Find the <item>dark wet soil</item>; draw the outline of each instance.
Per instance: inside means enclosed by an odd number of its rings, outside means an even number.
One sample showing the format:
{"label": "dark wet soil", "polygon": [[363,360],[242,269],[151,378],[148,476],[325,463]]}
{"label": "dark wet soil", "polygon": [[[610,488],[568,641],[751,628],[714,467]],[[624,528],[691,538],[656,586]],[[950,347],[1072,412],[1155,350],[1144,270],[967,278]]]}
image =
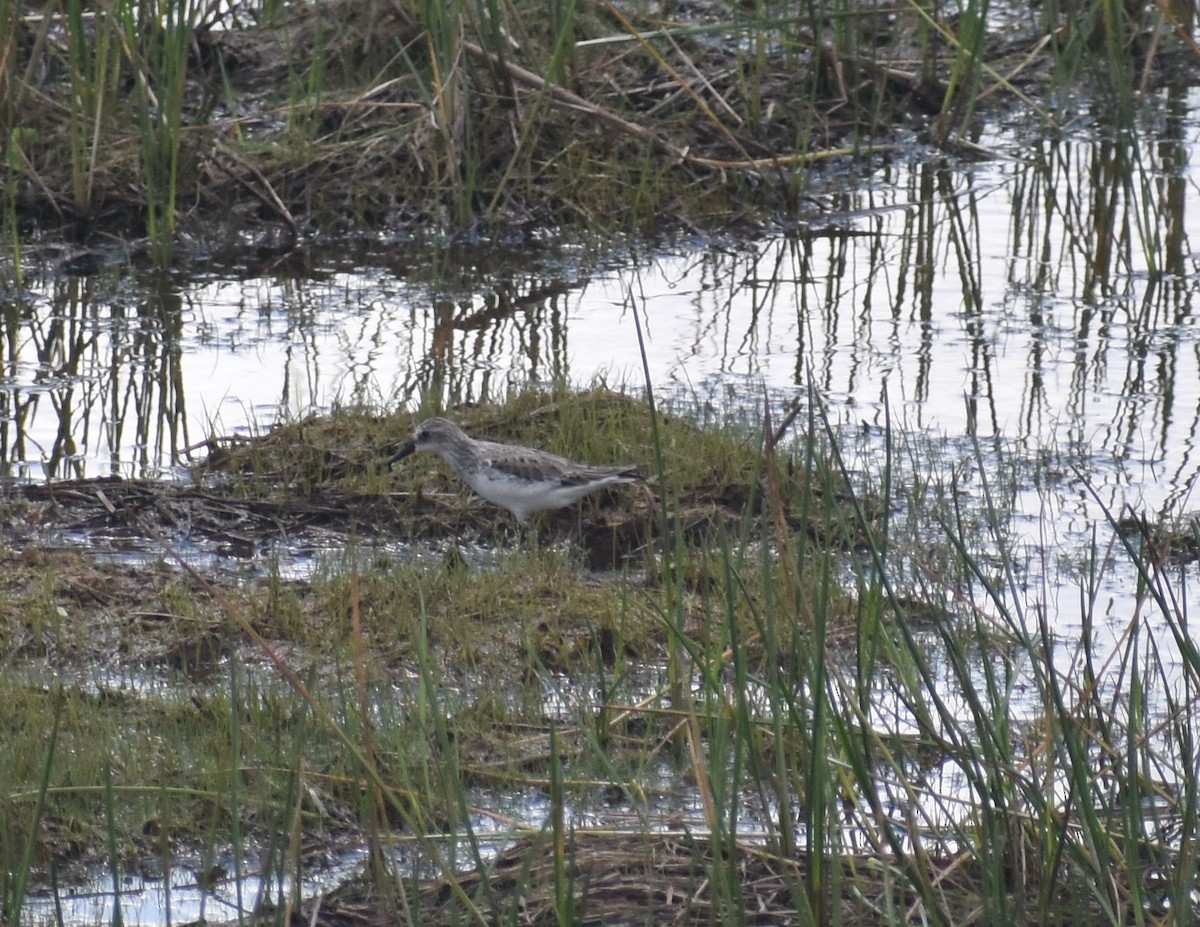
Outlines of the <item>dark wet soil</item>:
{"label": "dark wet soil", "polygon": [[[550,544],[568,541],[578,546],[591,570],[617,569],[637,555],[653,536],[657,513],[645,495],[638,499],[632,491],[601,492],[581,506],[544,514],[525,530],[512,517],[463,491],[416,492],[404,491],[375,495],[325,490],[303,497],[247,498],[212,490],[155,481],[99,478],[17,487],[10,491],[24,503],[25,516],[9,521],[10,538],[65,534],[98,550],[117,550],[123,545],[141,549],[205,551],[220,557],[245,558],[267,555],[282,544],[302,548],[315,542],[325,546],[339,537],[344,545],[354,539],[400,545],[451,540],[473,544],[520,543],[528,537]],[[696,531],[706,519],[732,518],[734,513],[711,501],[706,511],[697,505],[694,517]]]}

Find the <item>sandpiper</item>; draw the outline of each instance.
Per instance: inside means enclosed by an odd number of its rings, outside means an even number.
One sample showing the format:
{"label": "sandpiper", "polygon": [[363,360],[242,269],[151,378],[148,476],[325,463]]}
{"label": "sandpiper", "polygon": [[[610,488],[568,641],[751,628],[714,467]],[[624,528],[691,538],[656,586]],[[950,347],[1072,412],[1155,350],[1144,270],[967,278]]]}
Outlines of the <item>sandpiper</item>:
{"label": "sandpiper", "polygon": [[436,417],[425,420],[415,428],[413,439],[388,460],[389,466],[417,451],[428,451],[439,454],[461,479],[483,498],[510,511],[520,522],[524,522],[535,512],[563,507],[602,487],[640,480],[636,466],[594,466],[577,463],[547,452],[527,447],[473,439],[454,423],[444,418]]}

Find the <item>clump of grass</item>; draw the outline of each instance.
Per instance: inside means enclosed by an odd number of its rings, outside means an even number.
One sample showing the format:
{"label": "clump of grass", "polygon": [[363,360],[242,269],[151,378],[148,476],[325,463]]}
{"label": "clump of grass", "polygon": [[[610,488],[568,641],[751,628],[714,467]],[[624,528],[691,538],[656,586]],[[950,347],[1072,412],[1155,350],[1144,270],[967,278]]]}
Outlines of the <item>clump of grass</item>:
{"label": "clump of grass", "polygon": [[[621,648],[650,655],[655,651],[655,623],[629,615],[629,604],[605,584],[587,578],[564,550],[532,552],[520,550],[503,554],[487,569],[472,567],[451,555],[444,560],[387,566],[353,574],[365,633],[375,646],[394,654],[394,659],[411,659],[417,633],[423,634],[459,672],[500,681],[514,659],[529,653],[554,670],[576,667],[589,640],[598,633],[618,636]],[[337,603],[346,601],[351,575],[339,570],[316,583],[317,606],[323,614],[337,615]]]}
{"label": "clump of grass", "polygon": [[[361,5],[348,2],[267,6],[256,21],[235,8],[122,3],[89,11],[78,3],[36,18],[12,3],[0,9],[6,28],[0,53],[5,89],[0,125],[6,147],[10,231],[33,220],[148,233],[153,258],[165,263],[177,238],[180,203],[187,203],[185,230],[235,249],[246,226],[285,248],[308,232],[403,225],[445,231],[534,223],[602,231],[675,224],[727,225],[732,216],[800,210],[822,164],[890,148],[891,138],[934,117],[934,140],[954,148],[985,101],[1003,99],[1041,118],[1059,118],[1033,98],[1054,99],[1062,85],[1096,73],[1125,124],[1132,118],[1131,100],[1195,50],[1176,35],[1189,30],[1179,12],[1100,1],[1067,11],[1051,3],[1023,34],[991,42],[989,4],[966,4],[953,19],[917,1],[887,12],[844,1],[807,5],[800,15],[763,6],[704,21],[664,23],[640,11],[559,2],[546,11],[528,4]],[[1039,79],[1034,93],[1017,85],[1016,77]]]}
{"label": "clump of grass", "polygon": [[[466,496],[466,491],[448,469],[433,457],[408,459],[389,473],[383,464],[409,439],[416,422],[440,411],[432,400],[419,412],[387,415],[351,409],[278,426],[258,438],[225,444],[214,438],[209,459],[200,465],[199,472],[213,476],[231,474],[233,490],[256,496],[298,492],[309,494],[335,493],[359,498],[409,487],[392,515],[406,522],[405,508],[424,516],[430,511],[422,505],[423,493]],[[643,402],[604,387],[579,391],[561,387],[553,390],[533,389],[515,392],[499,403],[475,404],[443,411],[476,437],[538,447],[566,457],[598,464],[631,463],[642,467],[653,492],[658,492],[652,465],[654,419]],[[685,415],[659,415],[659,442],[672,478],[663,487],[680,522],[698,536],[716,523],[737,521],[745,514],[759,516],[763,501],[755,482],[759,466],[758,437],[741,423],[718,428],[700,428]],[[784,475],[780,487],[793,509],[800,493],[812,491],[838,494],[836,474],[824,474],[821,485]],[[859,543],[842,518],[809,527],[835,538],[847,547]],[[643,518],[650,517],[649,496],[631,491],[624,496]],[[480,523],[499,521],[496,509],[480,506]],[[559,515],[570,522],[572,512]],[[879,503],[870,502],[872,515]]]}

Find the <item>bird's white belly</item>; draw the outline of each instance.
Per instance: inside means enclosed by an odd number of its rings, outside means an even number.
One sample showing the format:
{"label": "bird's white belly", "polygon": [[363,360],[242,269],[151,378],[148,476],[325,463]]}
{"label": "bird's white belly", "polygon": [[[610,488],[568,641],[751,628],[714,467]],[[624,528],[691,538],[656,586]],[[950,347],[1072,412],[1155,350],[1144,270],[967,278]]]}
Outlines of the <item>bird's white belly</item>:
{"label": "bird's white belly", "polygon": [[539,481],[512,477],[502,472],[484,468],[470,475],[466,481],[477,494],[495,504],[509,510],[521,521],[537,511],[565,506],[580,498],[595,486],[563,485],[559,480]]}

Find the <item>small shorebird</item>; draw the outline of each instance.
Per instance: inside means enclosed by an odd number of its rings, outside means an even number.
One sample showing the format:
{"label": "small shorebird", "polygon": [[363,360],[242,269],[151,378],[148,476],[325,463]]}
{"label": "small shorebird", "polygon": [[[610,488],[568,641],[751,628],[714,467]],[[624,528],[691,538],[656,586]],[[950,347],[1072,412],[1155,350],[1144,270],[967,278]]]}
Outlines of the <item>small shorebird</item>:
{"label": "small shorebird", "polygon": [[473,491],[489,501],[510,511],[520,522],[524,522],[535,512],[563,507],[602,487],[640,480],[635,466],[594,466],[577,463],[547,452],[521,446],[473,439],[454,423],[444,418],[436,417],[425,420],[415,428],[413,439],[388,460],[389,466],[419,450],[437,453]]}

